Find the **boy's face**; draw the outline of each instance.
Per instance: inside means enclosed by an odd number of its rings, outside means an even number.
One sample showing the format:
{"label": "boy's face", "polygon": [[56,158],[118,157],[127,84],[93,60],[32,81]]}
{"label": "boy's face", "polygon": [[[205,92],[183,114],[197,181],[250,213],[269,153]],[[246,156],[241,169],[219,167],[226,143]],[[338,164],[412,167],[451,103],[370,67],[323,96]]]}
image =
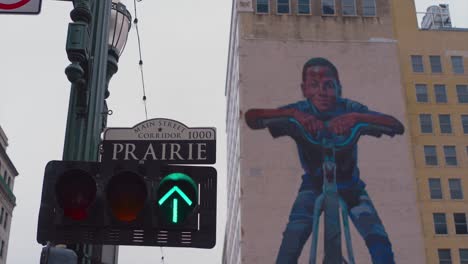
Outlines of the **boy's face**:
{"label": "boy's face", "polygon": [[301,85],[302,90],[304,97],[310,100],[318,110],[322,112],[331,110],[335,107],[336,101],[336,91],[335,86],[337,82],[336,78],[333,73],[328,67],[324,66],[311,66],[306,69],[304,81]]}

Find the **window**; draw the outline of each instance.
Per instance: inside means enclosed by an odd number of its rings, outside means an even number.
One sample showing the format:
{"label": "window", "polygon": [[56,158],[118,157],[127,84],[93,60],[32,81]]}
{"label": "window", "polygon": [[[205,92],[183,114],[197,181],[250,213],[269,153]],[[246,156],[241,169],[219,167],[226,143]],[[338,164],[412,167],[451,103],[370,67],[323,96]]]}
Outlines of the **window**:
{"label": "window", "polygon": [[441,183],[440,179],[434,178],[430,178],[429,180],[429,184],[430,198],[433,199],[442,199],[442,190]]}
{"label": "window", "polygon": [[429,56],[429,57],[431,68],[432,73],[441,73],[442,71],[441,59],[440,56]]}
{"label": "window", "polygon": [[5,230],[7,228],[8,218],[8,213],[5,212],[5,216],[3,226]]}
{"label": "window", "polygon": [[416,93],[416,98],[417,102],[426,102],[430,101],[428,99],[427,87],[426,84],[417,84],[415,85]]}
{"label": "window", "polygon": [[419,117],[420,121],[420,125],[421,133],[431,133],[433,132],[432,125],[432,119],[430,114],[420,114]]}
{"label": "window", "polygon": [[438,165],[437,155],[435,146],[424,146],[424,152],[426,165]]}
{"label": "window", "polygon": [[461,103],[468,103],[468,86],[466,85],[456,85],[456,89],[458,98],[458,102]]}
{"label": "window", "polygon": [[447,231],[446,217],[445,213],[433,213],[433,217],[435,232],[435,234],[445,234],[449,233]]}
{"label": "window", "polygon": [[461,179],[449,179],[449,183],[450,195],[451,199],[463,199],[463,194],[462,190]]}
{"label": "window", "polygon": [[451,255],[450,249],[438,249],[439,264],[452,264]]}
{"label": "window", "polygon": [[269,11],[269,0],[257,0],[256,3],[256,12],[259,13],[268,13]]}
{"label": "window", "polygon": [[457,165],[456,150],[455,146],[443,146],[444,153],[446,165],[452,166],[456,166]]}
{"label": "window", "polygon": [[0,219],[0,224],[2,222],[4,213],[4,209],[2,206],[1,210]]}
{"label": "window", "polygon": [[452,133],[451,120],[451,119],[449,114],[439,114],[439,119],[440,129],[441,133]]}
{"label": "window", "polygon": [[412,64],[413,72],[424,72],[424,68],[422,56],[420,55],[411,55],[411,60]]}
{"label": "window", "polygon": [[356,9],[355,0],[342,0],[342,13],[343,15],[354,16],[356,15]]}
{"label": "window", "polygon": [[466,217],[465,213],[454,213],[455,230],[456,234],[468,234],[468,230],[467,226]]}
{"label": "window", "polygon": [[363,16],[376,16],[376,5],[375,0],[363,0],[362,4],[363,10]]}
{"label": "window", "polygon": [[298,0],[298,13],[301,14],[310,14],[310,1],[308,0]]}
{"label": "window", "polygon": [[468,249],[459,249],[460,264],[468,264]]}
{"label": "window", "polygon": [[4,240],[1,241],[0,252],[0,257],[3,257],[4,245],[5,244]]}
{"label": "window", "polygon": [[322,0],[322,14],[325,15],[334,15],[335,13],[335,0]]}
{"label": "window", "polygon": [[277,0],[277,13],[280,14],[289,14],[290,10],[289,4],[289,0]]}
{"label": "window", "polygon": [[7,185],[11,190],[11,177],[8,177],[7,181]]}
{"label": "window", "polygon": [[461,118],[463,129],[464,134],[468,134],[468,115],[461,115]]}
{"label": "window", "polygon": [[463,58],[462,56],[452,56],[451,58],[453,73],[458,74],[462,74],[464,73],[464,69]]}
{"label": "window", "polygon": [[434,91],[437,104],[438,103],[447,103],[447,98],[445,85],[437,84],[435,85],[434,86]]}

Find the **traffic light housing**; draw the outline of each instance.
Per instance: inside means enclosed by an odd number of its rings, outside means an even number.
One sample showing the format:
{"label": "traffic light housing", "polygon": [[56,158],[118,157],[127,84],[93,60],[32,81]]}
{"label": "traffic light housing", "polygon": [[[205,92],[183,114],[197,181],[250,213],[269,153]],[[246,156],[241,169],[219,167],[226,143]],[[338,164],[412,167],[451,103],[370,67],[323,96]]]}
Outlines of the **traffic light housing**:
{"label": "traffic light housing", "polygon": [[107,162],[103,164],[96,162],[68,161],[51,161],[46,165],[38,224],[37,241],[42,244],[49,242],[65,244],[81,243],[96,244],[163,246],[210,248],[214,247],[216,240],[216,171],[213,167],[197,166],[174,166],[155,162],[125,161]]}

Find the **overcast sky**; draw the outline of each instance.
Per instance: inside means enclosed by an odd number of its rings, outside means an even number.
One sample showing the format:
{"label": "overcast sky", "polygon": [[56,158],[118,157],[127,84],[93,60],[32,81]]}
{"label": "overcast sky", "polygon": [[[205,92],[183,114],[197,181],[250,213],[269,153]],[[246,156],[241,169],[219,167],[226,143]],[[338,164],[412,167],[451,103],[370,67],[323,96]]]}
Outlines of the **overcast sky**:
{"label": "overcast sky", "polygon": [[[41,247],[35,240],[39,205],[44,167],[49,160],[61,159],[62,153],[70,85],[63,71],[68,64],[65,50],[65,42],[72,3],[43,0],[42,13],[37,16],[11,15],[0,15],[0,123],[9,138],[10,148],[6,150],[20,173],[15,183],[14,192],[17,198],[17,206],[14,210],[7,263],[18,264],[37,263]],[[216,167],[218,171],[218,232],[216,248],[209,250],[163,248],[166,264],[186,263],[188,259],[192,263],[220,264],[224,231],[226,195],[225,186],[225,99],[224,95],[230,18],[231,0],[190,0],[166,1],[144,0],[137,4],[142,45],[149,118],[163,117],[178,120],[189,126],[217,126],[218,153]],[[115,112],[109,118],[108,127],[131,127],[145,119],[140,75],[138,65],[138,55],[136,31],[132,28],[127,46],[119,63],[119,70],[110,82],[109,108]],[[119,263],[160,263],[161,253],[160,248],[148,247],[120,247]],[[446,0],[450,5],[453,24],[459,27],[468,27],[468,0]],[[417,11],[425,11],[426,7],[439,1],[418,0]],[[127,5],[133,14],[133,1],[125,0]]]}

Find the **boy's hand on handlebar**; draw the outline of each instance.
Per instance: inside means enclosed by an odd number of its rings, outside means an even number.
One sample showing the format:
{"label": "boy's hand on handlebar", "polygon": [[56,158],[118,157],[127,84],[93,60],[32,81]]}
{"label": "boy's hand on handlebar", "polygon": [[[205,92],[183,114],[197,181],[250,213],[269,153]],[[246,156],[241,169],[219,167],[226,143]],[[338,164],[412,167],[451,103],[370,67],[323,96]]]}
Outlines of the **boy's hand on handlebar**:
{"label": "boy's hand on handlebar", "polygon": [[333,133],[337,135],[344,135],[349,133],[351,129],[355,124],[359,122],[358,114],[356,113],[349,113],[334,118],[329,122],[328,126],[328,130]]}
{"label": "boy's hand on handlebar", "polygon": [[324,123],[320,120],[315,117],[315,116],[297,110],[293,112],[293,116],[297,121],[303,125],[306,130],[307,131],[315,136],[321,129],[322,131],[325,127]]}

